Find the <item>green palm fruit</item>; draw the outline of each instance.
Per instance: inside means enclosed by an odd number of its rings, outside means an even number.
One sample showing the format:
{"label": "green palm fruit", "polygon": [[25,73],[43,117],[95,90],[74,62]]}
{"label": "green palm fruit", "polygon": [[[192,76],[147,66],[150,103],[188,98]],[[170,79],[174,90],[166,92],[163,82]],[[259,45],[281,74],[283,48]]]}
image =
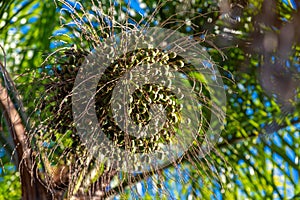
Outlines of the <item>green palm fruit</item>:
{"label": "green palm fruit", "polygon": [[[180,112],[182,108],[176,95],[167,87],[154,84],[146,84],[134,91],[130,96],[128,103],[128,114],[134,124],[138,126],[140,130],[156,117],[151,115],[151,105],[161,105],[165,112],[167,119],[162,128],[146,137],[136,137],[121,129],[118,125],[123,119],[124,122],[126,116],[114,116],[111,110],[112,96],[116,85],[120,79],[128,71],[141,65],[151,67],[151,63],[159,63],[164,69],[155,71],[155,75],[159,76],[170,73],[170,69],[179,71],[188,74],[191,68],[184,60],[174,52],[164,52],[158,49],[149,49],[138,49],[132,52],[127,53],[119,58],[116,58],[114,62],[106,68],[103,74],[99,79],[95,97],[95,107],[96,113],[101,129],[108,139],[117,147],[121,149],[125,149],[133,153],[150,153],[160,149],[161,144],[167,144],[171,142],[181,121]],[[49,98],[45,98],[42,103],[44,109],[52,113],[50,116],[54,116],[48,121],[52,121],[47,126],[49,132],[54,129],[61,134],[65,134],[67,131],[71,131],[72,135],[76,135],[76,130],[73,121],[71,100],[73,85],[78,71],[88,52],[71,49],[66,51],[62,57],[64,62],[60,62],[60,69],[46,86],[48,88]],[[163,80],[171,86],[172,80]],[[133,74],[129,73],[129,78],[132,79]],[[75,145],[79,143],[77,139]],[[189,69],[186,73],[183,71]]]}

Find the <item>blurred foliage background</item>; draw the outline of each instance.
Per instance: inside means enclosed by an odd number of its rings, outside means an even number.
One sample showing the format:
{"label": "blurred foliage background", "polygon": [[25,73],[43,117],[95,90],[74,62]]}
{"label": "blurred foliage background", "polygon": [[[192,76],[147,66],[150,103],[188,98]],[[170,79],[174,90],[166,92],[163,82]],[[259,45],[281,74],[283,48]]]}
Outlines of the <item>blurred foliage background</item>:
{"label": "blurred foliage background", "polygon": [[[202,44],[213,59],[218,65],[224,81],[227,98],[226,126],[213,152],[203,159],[204,167],[198,167],[196,162],[190,162],[187,158],[177,167],[171,166],[161,172],[166,178],[160,181],[157,174],[153,174],[121,190],[115,190],[119,193],[115,198],[138,199],[295,199],[300,198],[299,174],[300,170],[299,159],[300,154],[299,145],[299,98],[300,48],[299,43],[300,1],[265,0],[210,0],[206,1],[198,0],[185,1],[180,0],[156,2],[152,0],[115,1],[101,1],[102,9],[120,23],[128,23],[132,26],[160,26],[171,29],[176,29],[181,32],[193,36],[195,40],[203,40]],[[86,22],[80,27],[74,25],[73,9],[80,13],[84,11],[93,15],[98,15],[93,9],[93,1],[48,1],[0,1],[0,43],[6,54],[6,67],[13,78],[22,100],[27,115],[23,116],[30,127],[39,130],[42,121],[52,113],[39,113],[38,102],[47,95],[40,83],[48,83],[46,78],[42,78],[45,73],[51,76],[55,71],[50,60],[45,62],[46,56],[58,50],[76,48],[80,52],[93,50],[106,32],[95,19],[91,24]],[[2,119],[0,139],[0,199],[19,199],[21,195],[18,170],[14,163],[14,146]],[[74,137],[68,136],[60,145],[61,151],[57,150],[52,156],[58,160],[61,152],[74,147]],[[45,149],[53,147],[55,138],[43,142]],[[113,180],[110,186],[112,190],[117,181]],[[4,63],[4,56],[2,52],[0,61]],[[98,35],[99,39],[88,38],[92,36]],[[57,133],[57,138],[62,137]]]}

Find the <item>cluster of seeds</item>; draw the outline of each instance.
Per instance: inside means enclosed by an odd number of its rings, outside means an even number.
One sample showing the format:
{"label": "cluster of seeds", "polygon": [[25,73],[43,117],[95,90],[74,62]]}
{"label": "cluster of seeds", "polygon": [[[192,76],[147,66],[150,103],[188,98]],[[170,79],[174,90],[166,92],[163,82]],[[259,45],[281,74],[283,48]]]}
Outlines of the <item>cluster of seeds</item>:
{"label": "cluster of seeds", "polygon": [[[111,109],[112,99],[112,94],[118,81],[127,72],[134,68],[139,67],[139,65],[147,65],[158,64],[163,66],[163,70],[157,70],[157,75],[170,73],[170,69],[177,70],[183,69],[184,65],[183,59],[178,56],[173,52],[166,52],[156,49],[137,49],[122,56],[109,66],[99,80],[95,98],[96,112],[102,131],[115,146],[121,149],[125,149],[133,153],[150,153],[159,149],[160,143],[170,143],[173,135],[174,136],[180,122],[180,111],[181,107],[176,96],[169,88],[158,85],[146,83],[131,94],[128,107],[128,112],[131,119],[138,127],[145,127],[155,116],[151,116],[150,109],[151,105],[161,105],[165,111],[167,119],[161,129],[146,137],[135,137],[120,128],[116,122],[116,118],[112,113]],[[73,120],[72,111],[72,91],[77,73],[83,61],[88,53],[74,49],[70,49],[57,63],[61,66],[54,71],[54,75],[48,75],[50,81],[46,85],[47,96],[43,100],[42,105],[42,109],[47,110],[47,115],[52,117],[46,120],[48,132],[59,133],[63,135],[67,133],[76,141],[72,144],[77,146],[79,142]]]}
{"label": "cluster of seeds", "polygon": [[[122,58],[118,60],[106,69],[105,75],[100,78],[96,96],[96,110],[102,130],[113,143],[120,148],[128,150],[133,153],[150,153],[158,149],[160,143],[168,144],[171,140],[172,136],[174,136],[180,122],[180,105],[176,96],[169,88],[154,84],[145,83],[142,87],[138,87],[130,96],[128,108],[127,112],[132,121],[141,129],[147,125],[155,116],[150,115],[150,105],[161,105],[165,111],[167,120],[166,120],[162,129],[152,133],[146,137],[136,137],[125,131],[120,128],[116,121],[125,121],[127,116],[113,116],[113,113],[111,112],[112,96],[114,89],[119,79],[128,71],[141,65],[147,65],[150,69],[152,64],[159,64],[163,66],[163,70],[159,69],[155,73],[158,77],[163,73],[170,73],[170,69],[175,70],[184,66],[184,62],[177,57],[175,53],[166,53],[157,49],[138,49],[125,55],[127,59]],[[122,93],[123,91],[114,91]],[[132,79],[130,72],[130,76],[129,79]]]}

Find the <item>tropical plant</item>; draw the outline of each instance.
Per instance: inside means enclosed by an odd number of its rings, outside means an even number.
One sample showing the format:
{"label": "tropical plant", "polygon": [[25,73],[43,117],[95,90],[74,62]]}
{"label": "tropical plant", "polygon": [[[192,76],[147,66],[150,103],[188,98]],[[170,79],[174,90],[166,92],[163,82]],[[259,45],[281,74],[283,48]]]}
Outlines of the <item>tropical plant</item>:
{"label": "tropical plant", "polygon": [[[18,189],[22,188],[22,199],[105,198],[116,196],[120,198],[171,199],[197,198],[202,199],[280,199],[297,198],[300,193],[298,180],[299,172],[299,54],[299,13],[297,9],[300,5],[298,1],[237,1],[224,0],[220,1],[161,1],[143,0],[138,3],[118,1],[67,1],[63,0],[42,2],[13,0],[1,2],[0,14],[1,44],[3,51],[1,66],[2,78],[0,102],[2,113],[0,144],[4,147],[0,152],[4,172],[1,190],[2,198],[17,198],[21,195]],[[153,113],[147,103],[161,104],[166,108],[168,123],[164,130],[146,139],[130,137],[116,125],[111,110],[113,92],[118,80],[129,70],[140,64],[160,63],[183,74],[185,86],[194,85],[202,114],[203,124],[188,151],[163,168],[153,168],[143,173],[128,173],[117,167],[99,161],[89,150],[90,145],[79,133],[73,118],[72,101],[76,76],[82,66],[87,67],[86,62],[93,55],[100,56],[104,54],[113,61],[97,84],[96,103],[96,113],[104,134],[121,149],[128,149],[133,153],[147,153],[159,150],[162,143],[171,143],[176,130],[181,119],[179,100],[168,88],[147,84],[135,91],[132,96],[130,116],[136,124],[147,125]],[[213,114],[217,116],[216,122],[222,122],[225,107],[220,107],[220,113],[215,112],[213,93],[206,79],[188,61],[171,51],[167,52],[151,47],[151,38],[142,38],[146,43],[146,48],[128,52],[117,58],[107,51],[107,41],[122,34],[142,30],[146,31],[155,26],[177,31],[189,35],[193,42],[187,46],[192,51],[192,47],[199,44],[205,49],[197,52],[205,60],[204,65],[212,67],[220,72],[227,99],[225,128],[209,153],[203,157],[205,133],[216,125],[208,120]],[[12,160],[18,172],[6,172],[12,164]],[[154,73],[169,73],[163,69]],[[19,175],[21,179],[21,186],[16,179]]]}

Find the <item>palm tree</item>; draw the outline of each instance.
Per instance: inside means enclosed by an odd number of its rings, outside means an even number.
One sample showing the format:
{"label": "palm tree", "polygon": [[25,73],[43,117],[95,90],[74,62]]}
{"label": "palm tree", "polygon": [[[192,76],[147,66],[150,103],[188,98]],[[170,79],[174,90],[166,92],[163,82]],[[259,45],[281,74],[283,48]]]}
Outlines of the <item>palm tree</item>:
{"label": "palm tree", "polygon": [[[9,155],[13,155],[15,164],[19,169],[23,199],[106,198],[117,195],[128,198],[149,198],[182,199],[196,197],[203,199],[217,198],[234,199],[279,199],[296,198],[299,193],[298,179],[299,173],[298,155],[299,125],[299,110],[297,106],[298,94],[299,42],[297,26],[299,15],[295,8],[300,5],[278,1],[247,1],[231,2],[224,0],[219,3],[212,1],[167,1],[163,3],[147,0],[140,3],[139,14],[134,3],[102,1],[81,2],[61,1],[43,3],[15,1],[1,2],[1,40],[6,61],[1,63],[3,77],[1,88],[1,109],[3,113],[2,134],[0,141]],[[171,52],[142,49],[124,54],[124,60],[108,56],[115,61],[107,69],[104,76],[98,81],[96,99],[96,114],[105,134],[121,148],[129,148],[131,152],[146,153],[159,150],[161,142],[171,143],[172,131],[165,134],[159,133],[157,138],[144,140],[128,138],[115,124],[109,111],[114,88],[118,86],[112,81],[122,76],[130,66],[127,60],[133,58],[135,65],[141,60],[154,60],[172,68],[179,67],[185,78],[184,85],[195,85],[195,92],[203,94],[196,97],[202,105],[203,127],[197,132],[197,136],[186,153],[162,168],[151,168],[148,172],[136,173],[127,173],[118,168],[99,161],[90,152],[88,142],[82,140],[73,122],[72,107],[72,98],[75,79],[81,66],[87,66],[85,61],[91,53],[106,51],[106,47],[101,45],[120,34],[142,29],[149,30],[149,26],[158,26],[193,36],[194,43],[188,47],[192,50],[192,45],[201,44],[210,57],[202,51],[198,51],[221,74],[216,76],[222,79],[227,98],[225,127],[220,137],[208,154],[202,156],[205,144],[202,137],[209,130],[217,126],[206,119],[216,114],[217,120],[222,122],[223,113],[214,113],[213,100],[218,105],[207,82],[189,62]],[[131,119],[146,126],[149,121],[149,107],[143,105],[143,101],[147,101],[147,95],[161,94],[162,98],[154,103],[162,103],[167,109],[168,122],[178,128],[175,123],[181,118],[180,107],[173,106],[167,107],[168,102],[173,105],[178,101],[172,92],[167,89],[155,86],[146,85],[133,94]],[[163,40],[158,34],[154,41]],[[3,159],[5,166],[10,160]]]}

